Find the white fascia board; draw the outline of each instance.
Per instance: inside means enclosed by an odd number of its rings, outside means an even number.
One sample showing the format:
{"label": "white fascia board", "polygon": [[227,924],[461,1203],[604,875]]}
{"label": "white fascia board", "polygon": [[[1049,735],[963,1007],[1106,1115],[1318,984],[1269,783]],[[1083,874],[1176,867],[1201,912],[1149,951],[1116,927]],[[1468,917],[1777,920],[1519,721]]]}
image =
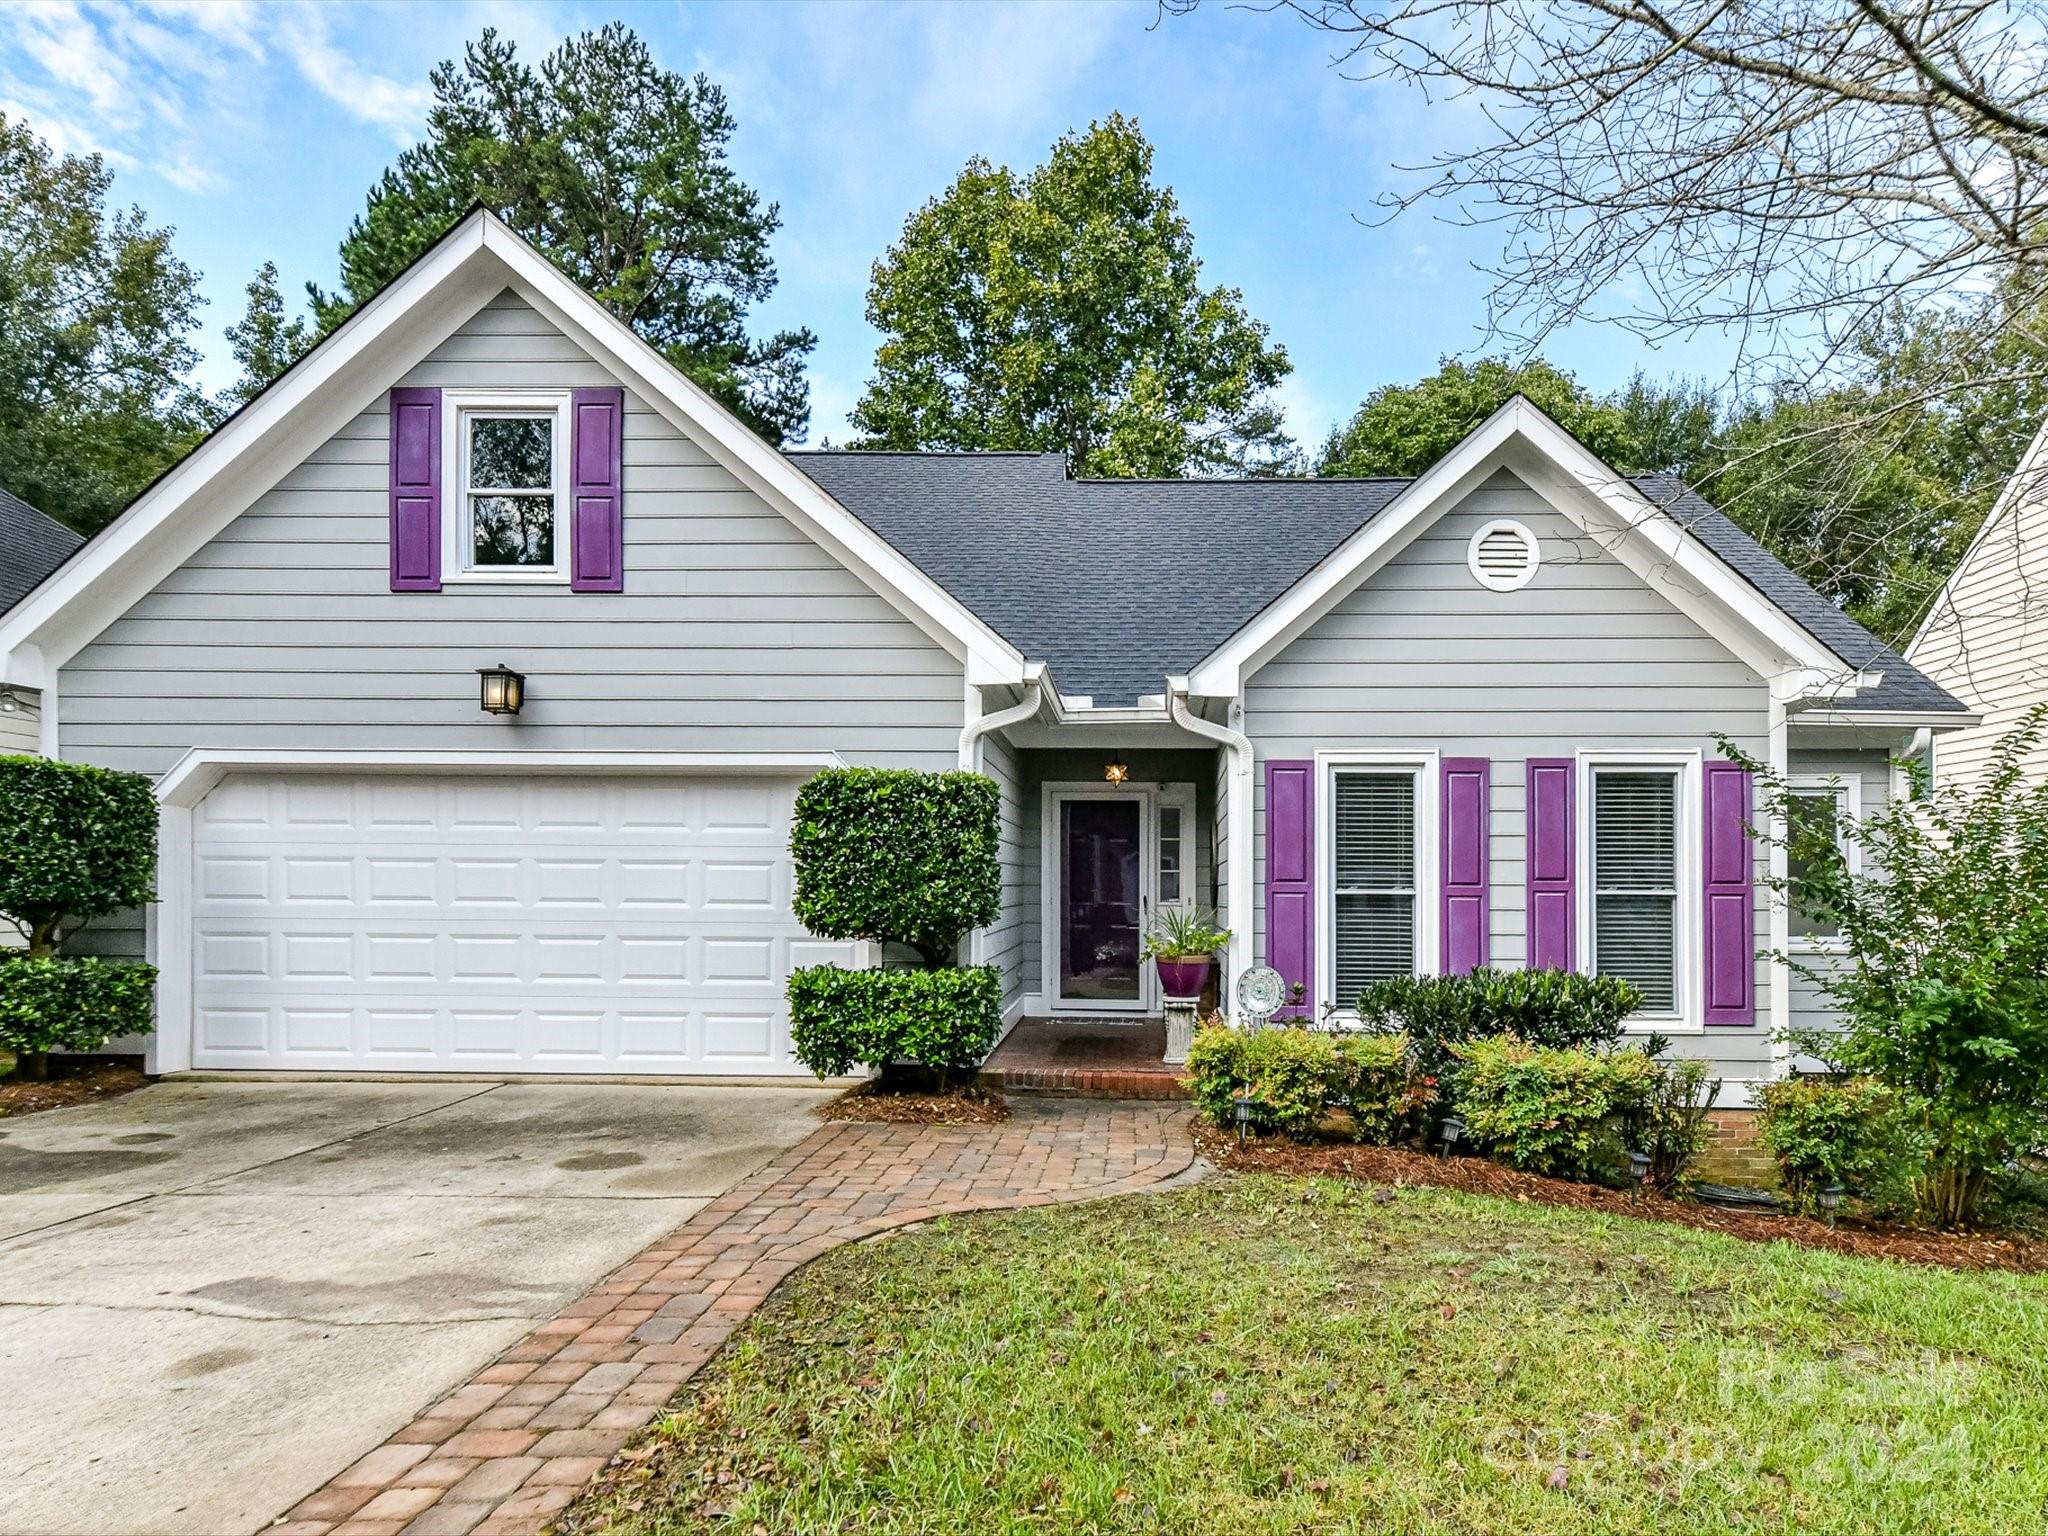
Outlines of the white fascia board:
{"label": "white fascia board", "polygon": [[1981,724],[1984,717],[1979,713],[1966,711],[1858,710],[1836,710],[1820,707],[1790,713],[1789,724],[1796,732],[1816,728],[1827,730],[1855,729],[1914,730],[1925,729],[1939,732],[1965,729]]}
{"label": "white fascia board", "polygon": [[1023,655],[789,461],[503,224],[492,218],[485,226],[485,244],[515,276],[514,290],[606,365],[647,402],[700,445],[726,469],[887,598],[928,635],[966,663],[971,685],[1019,684],[1025,680]]}
{"label": "white fascia board", "polygon": [[1190,673],[1190,691],[1199,696],[1235,695],[1250,674],[1307,629],[1439,516],[1502,468],[1512,471],[1653,587],[1768,679],[1796,671],[1826,678],[1836,697],[1853,693],[1861,677],[1733,571],[1664,511],[1519,395],[1505,404],[1283,595]]}
{"label": "white fascia board", "polygon": [[507,277],[484,252],[481,214],[460,227],[128,507],[117,519],[0,621],[0,676],[11,681],[38,666],[48,677],[314,449],[360,412],[502,287]]}
{"label": "white fascia board", "polygon": [[619,773],[662,774],[741,772],[804,774],[846,765],[838,752],[727,753],[709,752],[330,749],[326,750],[194,748],[185,753],[154,787],[161,804],[184,807],[195,805],[230,771],[265,770],[342,773],[414,773],[439,771],[484,774],[558,775]]}

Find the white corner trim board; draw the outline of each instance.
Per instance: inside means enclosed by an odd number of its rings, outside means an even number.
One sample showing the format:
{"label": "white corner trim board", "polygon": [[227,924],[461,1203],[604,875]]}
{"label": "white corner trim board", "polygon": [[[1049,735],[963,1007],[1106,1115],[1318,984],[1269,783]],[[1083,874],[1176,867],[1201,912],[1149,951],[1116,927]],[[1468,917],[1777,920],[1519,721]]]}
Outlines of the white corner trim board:
{"label": "white corner trim board", "polygon": [[863,579],[966,666],[970,682],[1015,684],[1024,681],[1022,654],[672,365],[486,209],[459,224],[368,304],[138,498],[112,525],[0,620],[0,682],[37,687],[316,447],[361,412],[475,311],[509,286],[728,470]]}

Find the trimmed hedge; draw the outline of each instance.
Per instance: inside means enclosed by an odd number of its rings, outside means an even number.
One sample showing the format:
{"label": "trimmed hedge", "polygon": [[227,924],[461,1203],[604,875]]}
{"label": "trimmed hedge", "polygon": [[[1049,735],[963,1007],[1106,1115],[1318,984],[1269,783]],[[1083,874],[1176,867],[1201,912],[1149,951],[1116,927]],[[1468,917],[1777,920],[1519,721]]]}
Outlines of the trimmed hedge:
{"label": "trimmed hedge", "polygon": [[22,928],[31,951],[45,952],[81,923],[143,905],[154,899],[158,809],[151,783],[142,775],[28,756],[0,756],[0,913]]}
{"label": "trimmed hedge", "polygon": [[830,965],[793,970],[788,983],[793,1043],[799,1059],[821,1077],[846,1075],[857,1063],[882,1068],[905,1062],[947,1073],[977,1066],[993,1045],[1001,1025],[1001,977],[993,966],[928,970],[846,970]]}
{"label": "trimmed hedge", "polygon": [[1299,1138],[1311,1134],[1333,1108],[1349,1108],[1358,1140],[1391,1145],[1412,1130],[1427,1096],[1411,1074],[1404,1039],[1386,1035],[1334,1035],[1293,1026],[1245,1030],[1218,1024],[1199,1029],[1191,1045],[1187,1064],[1191,1094],[1200,1110],[1219,1126],[1235,1126],[1235,1096],[1240,1086],[1247,1088],[1252,1102],[1251,1128],[1263,1134],[1275,1132]]}
{"label": "trimmed hedge", "polygon": [[35,956],[23,951],[0,952],[0,1046],[27,1057],[58,1050],[94,1051],[114,1036],[149,1033],[153,1028],[152,1001],[155,968],[142,963],[117,963],[94,957]]}
{"label": "trimmed hedge", "polygon": [[1516,1167],[1541,1174],[1602,1182],[1615,1181],[1625,1170],[1624,1131],[1656,1093],[1660,1082],[1659,1062],[1638,1050],[1599,1052],[1538,1046],[1514,1038],[1471,1039],[1454,1048],[1459,1063],[1453,1075],[1458,1109],[1471,1140]]}
{"label": "trimmed hedge", "polygon": [[825,937],[908,945],[933,965],[950,963],[964,934],[998,920],[1001,909],[998,788],[992,779],[973,773],[851,768],[822,771],[799,789],[790,843],[795,869],[794,913],[810,931]]}
{"label": "trimmed hedge", "polygon": [[1906,1098],[1872,1079],[1800,1076],[1757,1086],[1753,1091],[1758,1110],[1757,1139],[1775,1158],[1789,1203],[1801,1212],[1814,1212],[1820,1190],[1833,1180],[1887,1214],[1902,1214],[1912,1210],[1914,1181],[1924,1168],[1929,1147]]}
{"label": "trimmed hedge", "polygon": [[1454,1066],[1457,1044],[1474,1039],[1511,1036],[1533,1045],[1556,1048],[1612,1047],[1621,1040],[1624,1020],[1641,1006],[1641,992],[1622,978],[1557,970],[1505,970],[1481,968],[1459,975],[1391,978],[1365,987],[1356,1003],[1361,1022],[1369,1029],[1406,1033],[1418,1071],[1427,1077],[1441,1077]]}

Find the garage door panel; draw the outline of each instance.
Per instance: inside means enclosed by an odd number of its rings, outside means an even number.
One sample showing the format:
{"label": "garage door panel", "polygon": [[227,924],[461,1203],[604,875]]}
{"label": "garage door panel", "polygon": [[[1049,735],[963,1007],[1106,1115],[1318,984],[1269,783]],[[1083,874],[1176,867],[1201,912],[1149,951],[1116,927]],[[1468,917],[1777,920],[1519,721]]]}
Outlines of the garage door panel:
{"label": "garage door panel", "polygon": [[790,1053],[784,987],[792,965],[855,961],[855,946],[812,938],[793,919],[786,841],[796,779],[534,777],[520,781],[278,775],[229,777],[196,808],[194,855],[195,1065],[322,1069],[753,1072],[801,1071]]}

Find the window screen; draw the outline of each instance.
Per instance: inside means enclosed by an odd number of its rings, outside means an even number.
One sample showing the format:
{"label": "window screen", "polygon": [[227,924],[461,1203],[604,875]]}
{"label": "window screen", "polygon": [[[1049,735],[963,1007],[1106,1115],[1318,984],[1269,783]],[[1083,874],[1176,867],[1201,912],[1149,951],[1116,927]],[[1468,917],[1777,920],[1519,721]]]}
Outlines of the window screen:
{"label": "window screen", "polygon": [[1598,971],[1631,980],[1643,992],[1646,1013],[1676,1012],[1677,900],[1677,776],[1671,773],[1604,771],[1594,774],[1593,832],[1595,963]]}
{"label": "window screen", "polygon": [[1813,867],[1799,852],[1800,839],[1810,830],[1827,838],[1840,854],[1843,794],[1832,787],[1815,791],[1797,790],[1789,803],[1792,838],[1787,860],[1787,874],[1795,894],[1791,912],[1791,935],[1803,939],[1826,939],[1840,936],[1839,918],[1813,911],[1796,898],[1802,877]]}
{"label": "window screen", "polygon": [[1414,974],[1416,967],[1416,779],[1413,773],[1340,772],[1334,788],[1334,908],[1333,935],[1336,1003],[1349,1008],[1364,985],[1390,977]]}

